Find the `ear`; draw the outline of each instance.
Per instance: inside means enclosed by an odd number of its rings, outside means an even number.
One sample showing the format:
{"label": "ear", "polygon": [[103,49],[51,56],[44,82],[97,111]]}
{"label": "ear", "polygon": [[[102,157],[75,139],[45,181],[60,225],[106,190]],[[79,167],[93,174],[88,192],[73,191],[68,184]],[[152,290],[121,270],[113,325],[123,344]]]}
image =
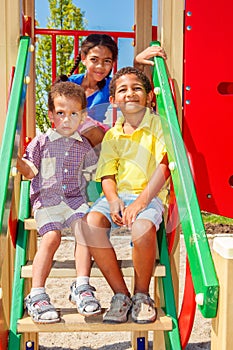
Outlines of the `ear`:
{"label": "ear", "polygon": [[150,91],[147,95],[147,102],[149,105],[152,101],[154,96],[154,92],[152,91]]}
{"label": "ear", "polygon": [[85,66],[86,55],[85,54],[81,52],[81,61]]}
{"label": "ear", "polygon": [[53,116],[53,112],[52,111],[48,111],[48,116],[50,121],[53,122],[54,120]]}
{"label": "ear", "polygon": [[85,110],[81,112],[81,124],[85,121],[88,115],[87,110]]}
{"label": "ear", "polygon": [[117,108],[118,106],[116,102],[115,104],[115,98],[112,96],[109,97],[110,104],[111,104],[113,108]]}

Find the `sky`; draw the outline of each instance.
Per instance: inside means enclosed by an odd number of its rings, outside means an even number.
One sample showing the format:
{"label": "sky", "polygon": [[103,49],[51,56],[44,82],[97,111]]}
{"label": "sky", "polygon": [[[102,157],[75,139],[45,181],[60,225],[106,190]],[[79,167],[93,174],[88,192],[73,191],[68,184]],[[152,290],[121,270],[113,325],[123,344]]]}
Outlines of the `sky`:
{"label": "sky", "polygon": [[[97,30],[120,31],[132,31],[132,27],[134,24],[134,0],[119,0],[115,1],[105,0],[73,0],[73,3],[84,12],[84,17],[87,21],[87,30]],[[119,53],[118,68],[124,66],[133,64],[133,52],[132,39],[121,39],[119,43]],[[47,20],[49,13],[48,0],[35,0],[35,5],[36,19],[39,21],[40,27],[46,28]],[[153,0],[152,21],[152,25],[157,25],[157,0]]]}

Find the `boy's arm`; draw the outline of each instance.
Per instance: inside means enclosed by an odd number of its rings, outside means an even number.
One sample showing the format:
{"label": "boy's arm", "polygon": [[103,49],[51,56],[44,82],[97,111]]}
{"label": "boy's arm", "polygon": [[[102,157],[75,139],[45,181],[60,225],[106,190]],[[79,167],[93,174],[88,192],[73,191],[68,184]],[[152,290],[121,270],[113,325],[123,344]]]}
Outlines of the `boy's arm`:
{"label": "boy's arm", "polygon": [[124,225],[123,224],[122,220],[122,216],[124,209],[124,204],[122,200],[118,197],[116,181],[115,180],[115,176],[113,175],[110,175],[102,177],[101,182],[102,180],[102,186],[103,192],[106,198],[109,203],[110,210],[110,214],[113,221],[115,223],[120,226]]}
{"label": "boy's arm", "polygon": [[168,165],[167,155],[165,155],[160,163],[154,172],[150,180],[145,188],[133,203],[125,209],[123,217],[123,222],[126,226],[131,227],[132,223],[135,221],[137,214],[141,211],[146,208],[151,201],[158,193],[161,189],[170,175],[170,171]]}
{"label": "boy's arm", "polygon": [[35,175],[35,174],[29,165],[23,160],[18,156],[17,158],[17,162],[16,166],[19,172],[28,179],[32,179]]}

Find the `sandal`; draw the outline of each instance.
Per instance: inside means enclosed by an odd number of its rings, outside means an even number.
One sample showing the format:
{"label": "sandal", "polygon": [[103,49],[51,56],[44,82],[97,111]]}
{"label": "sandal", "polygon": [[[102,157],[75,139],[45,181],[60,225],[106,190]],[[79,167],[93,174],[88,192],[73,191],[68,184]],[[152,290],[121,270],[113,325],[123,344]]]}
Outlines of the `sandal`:
{"label": "sandal", "polygon": [[132,309],[132,320],[137,323],[151,323],[155,321],[157,316],[157,310],[155,307],[154,301],[151,299],[149,295],[142,293],[137,293],[133,296],[132,300],[133,304]]}
{"label": "sandal", "polygon": [[[34,322],[37,323],[53,323],[60,322],[60,317],[58,313],[54,307],[50,302],[50,300],[49,296],[45,293],[42,293],[31,297],[30,294],[25,298],[25,305],[28,313],[31,317]],[[48,318],[46,318],[46,313],[48,313]]]}
{"label": "sandal", "polygon": [[93,292],[97,290],[92,286],[88,284],[85,284],[80,286],[76,286],[76,282],[73,282],[70,288],[71,289],[71,293],[69,297],[69,300],[74,304],[76,304],[77,310],[81,315],[85,316],[89,316],[96,315],[101,313],[101,306],[99,302],[95,297],[94,293]]}
{"label": "sandal", "polygon": [[127,322],[128,318],[128,316],[132,303],[131,299],[126,295],[121,293],[116,293],[112,298],[110,307],[109,309],[106,313],[103,318],[103,322],[106,323],[123,323]]}

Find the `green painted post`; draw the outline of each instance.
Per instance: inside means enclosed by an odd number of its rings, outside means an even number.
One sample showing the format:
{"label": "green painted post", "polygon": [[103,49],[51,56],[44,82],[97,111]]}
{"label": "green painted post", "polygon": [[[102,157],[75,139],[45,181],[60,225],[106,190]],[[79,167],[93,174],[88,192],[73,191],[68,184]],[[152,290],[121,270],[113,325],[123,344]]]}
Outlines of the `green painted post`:
{"label": "green painted post", "polygon": [[26,85],[24,81],[29,68],[30,58],[29,51],[30,37],[22,37],[20,41],[18,54],[15,71],[8,107],[5,125],[0,152],[0,167],[1,171],[0,192],[0,234],[6,234],[8,225],[8,221],[10,209],[11,198],[13,187],[13,178],[11,175],[11,166],[16,164],[16,157],[18,150],[20,135],[21,124],[26,93]]}
{"label": "green painted post", "polygon": [[9,341],[8,350],[20,350],[21,334],[17,334],[17,324],[18,320],[22,317],[23,313],[24,299],[24,280],[21,276],[21,268],[26,262],[27,245],[28,237],[28,231],[24,229],[24,220],[30,216],[30,201],[29,197],[30,181],[22,181],[21,184],[20,198],[19,209],[18,228],[16,246],[14,275],[12,295],[11,316],[10,322],[9,337]]}
{"label": "green painted post", "polygon": [[[164,61],[161,57],[154,57],[153,81],[155,89],[158,112],[161,117],[162,124],[171,172],[178,208],[179,215],[183,232],[195,291],[196,295],[201,299],[203,298],[203,303],[198,305],[200,310],[204,317],[211,318],[216,317],[219,290],[219,286],[214,265],[204,227],[193,181],[178,121]],[[159,42],[153,42],[152,45],[159,45]]]}
{"label": "green painted post", "polygon": [[164,336],[165,340],[166,350],[181,350],[181,346],[179,330],[176,309],[174,292],[171,272],[169,255],[168,250],[166,235],[166,231],[164,226],[164,222],[162,222],[159,229],[157,233],[158,246],[160,258],[160,263],[165,266],[166,272],[166,276],[161,278],[162,280],[162,286],[163,293],[164,303],[163,307],[166,314],[172,318],[173,328],[171,331],[164,332]]}

